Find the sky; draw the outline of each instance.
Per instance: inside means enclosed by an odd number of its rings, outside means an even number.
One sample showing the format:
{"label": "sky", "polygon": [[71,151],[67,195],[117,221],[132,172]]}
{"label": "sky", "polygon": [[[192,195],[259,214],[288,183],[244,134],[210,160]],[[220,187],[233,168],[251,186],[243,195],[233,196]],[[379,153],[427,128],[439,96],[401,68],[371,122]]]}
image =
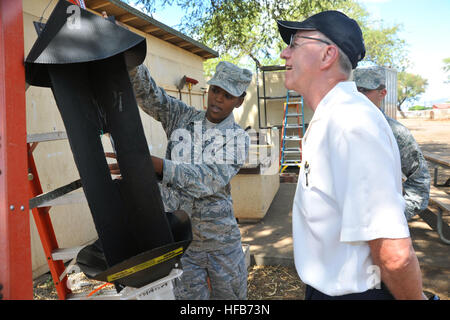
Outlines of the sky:
{"label": "sky", "polygon": [[[383,27],[390,27],[397,24],[403,26],[398,34],[400,39],[406,40],[406,49],[412,65],[406,72],[417,74],[428,80],[428,86],[426,91],[415,104],[430,106],[434,103],[450,101],[450,84],[444,84],[447,76],[442,69],[444,65],[442,59],[450,57],[450,0],[358,0],[368,11],[372,20],[382,20]],[[158,21],[175,28],[182,18],[182,12],[177,8],[168,8],[163,11],[156,12],[153,16]]]}
{"label": "sky", "polygon": [[401,24],[402,28],[399,34],[399,38],[404,39],[407,44],[407,49],[409,58],[413,65],[406,71],[411,73],[418,74],[428,80],[428,86],[426,92],[422,95],[417,104],[428,106],[437,100],[450,101],[450,84],[444,84],[447,76],[442,69],[444,65],[442,59],[450,57],[450,0],[360,0],[359,2],[369,11],[370,15],[373,19],[379,19],[383,20],[383,25],[387,27],[396,24]]}

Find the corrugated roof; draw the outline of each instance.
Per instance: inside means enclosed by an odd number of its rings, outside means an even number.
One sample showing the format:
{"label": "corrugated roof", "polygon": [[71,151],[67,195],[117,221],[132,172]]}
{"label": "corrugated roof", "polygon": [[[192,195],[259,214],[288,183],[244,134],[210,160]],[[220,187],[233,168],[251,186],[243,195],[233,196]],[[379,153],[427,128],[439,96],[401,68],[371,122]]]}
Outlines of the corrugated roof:
{"label": "corrugated roof", "polygon": [[151,35],[199,56],[206,59],[219,57],[219,53],[195,40],[168,26],[160,22],[119,0],[85,0],[86,7],[100,14],[105,10],[109,16],[115,16],[116,20],[133,27],[143,32]]}

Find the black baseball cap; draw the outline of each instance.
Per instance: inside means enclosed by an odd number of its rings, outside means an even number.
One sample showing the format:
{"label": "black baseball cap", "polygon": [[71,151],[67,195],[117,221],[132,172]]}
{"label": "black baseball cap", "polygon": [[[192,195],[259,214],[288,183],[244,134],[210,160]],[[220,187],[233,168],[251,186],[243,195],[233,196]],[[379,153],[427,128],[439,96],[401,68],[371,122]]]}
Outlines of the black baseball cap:
{"label": "black baseball cap", "polygon": [[330,10],[332,11],[324,11],[314,15],[301,22],[277,20],[279,31],[282,38],[286,44],[289,44],[291,39],[291,35],[300,30],[316,30],[321,32],[336,44],[348,57],[352,64],[352,68],[356,69],[357,63],[363,59],[365,55],[365,47],[361,29],[355,20],[352,19],[340,12]]}

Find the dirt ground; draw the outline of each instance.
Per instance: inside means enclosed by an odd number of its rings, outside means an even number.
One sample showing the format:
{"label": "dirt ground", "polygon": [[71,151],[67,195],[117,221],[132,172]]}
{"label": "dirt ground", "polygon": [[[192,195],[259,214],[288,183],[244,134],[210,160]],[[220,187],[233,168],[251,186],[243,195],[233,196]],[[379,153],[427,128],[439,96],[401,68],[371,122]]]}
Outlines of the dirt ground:
{"label": "dirt ground", "polygon": [[[412,237],[414,248],[418,257],[422,272],[424,289],[439,295],[441,299],[450,300],[450,246],[443,243],[439,238],[435,229],[434,218],[430,219],[428,212],[423,212],[420,217],[416,216],[409,224],[414,230]],[[450,120],[407,119],[398,118],[397,120],[407,127],[413,135],[423,151],[431,153],[450,161]],[[445,183],[450,176],[450,169],[438,166],[439,168],[437,181],[439,185]],[[450,212],[443,212],[443,219],[446,224],[450,226]],[[439,211],[435,205],[429,205],[428,209],[434,216]],[[433,184],[434,170],[435,165],[429,162],[428,165]],[[450,237],[450,229],[444,225],[444,235],[448,240]],[[450,187],[443,187],[441,186],[437,188],[445,192],[450,195]]]}
{"label": "dirt ground", "polygon": [[[450,251],[448,246],[440,243],[434,231],[418,217],[413,223],[421,228],[422,235],[418,234],[416,239],[413,239],[415,249],[418,255],[424,277],[424,290],[426,294],[436,293],[444,299],[449,299],[449,289],[448,285],[450,281],[449,256]],[[305,287],[293,267],[269,266],[255,266],[249,267],[248,286],[248,299],[257,300],[303,300]],[[425,151],[438,153],[443,156],[450,156],[450,120],[397,119],[410,130],[421,147]],[[34,299],[38,300],[45,299],[57,299],[57,295],[50,276],[44,275],[34,281]],[[103,283],[78,278],[73,280],[78,284],[74,288],[74,292],[84,292],[88,294]],[[437,289],[436,282],[441,278],[441,287]],[[448,172],[442,170],[442,174],[448,175]]]}
{"label": "dirt ground", "polygon": [[[272,266],[250,266],[248,273],[248,300],[304,300],[305,285],[299,278],[294,268],[290,267]],[[47,274],[34,281],[34,300],[57,300],[58,298],[51,276]],[[73,289],[73,293],[83,293],[87,296],[105,283],[87,279],[83,274],[73,274],[68,278],[76,283]],[[112,289],[109,285],[103,290]],[[95,294],[101,294],[101,289],[100,291]]]}
{"label": "dirt ground", "polygon": [[397,120],[408,128],[418,143],[424,151],[443,153],[450,155],[450,119],[444,120],[415,119],[407,119],[397,118]]}

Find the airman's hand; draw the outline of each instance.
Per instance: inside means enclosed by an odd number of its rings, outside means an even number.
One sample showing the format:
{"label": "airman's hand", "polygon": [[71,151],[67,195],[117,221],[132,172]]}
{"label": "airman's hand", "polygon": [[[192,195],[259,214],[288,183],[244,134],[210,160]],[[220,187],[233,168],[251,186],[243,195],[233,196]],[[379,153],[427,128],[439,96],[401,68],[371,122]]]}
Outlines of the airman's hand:
{"label": "airman's hand", "polygon": [[[112,175],[119,175],[120,177],[118,178],[122,178],[121,177],[120,175],[121,175],[119,166],[117,162],[116,163],[112,163],[108,164],[108,166]],[[107,152],[105,152],[105,156],[108,158],[118,159],[115,153]]]}

